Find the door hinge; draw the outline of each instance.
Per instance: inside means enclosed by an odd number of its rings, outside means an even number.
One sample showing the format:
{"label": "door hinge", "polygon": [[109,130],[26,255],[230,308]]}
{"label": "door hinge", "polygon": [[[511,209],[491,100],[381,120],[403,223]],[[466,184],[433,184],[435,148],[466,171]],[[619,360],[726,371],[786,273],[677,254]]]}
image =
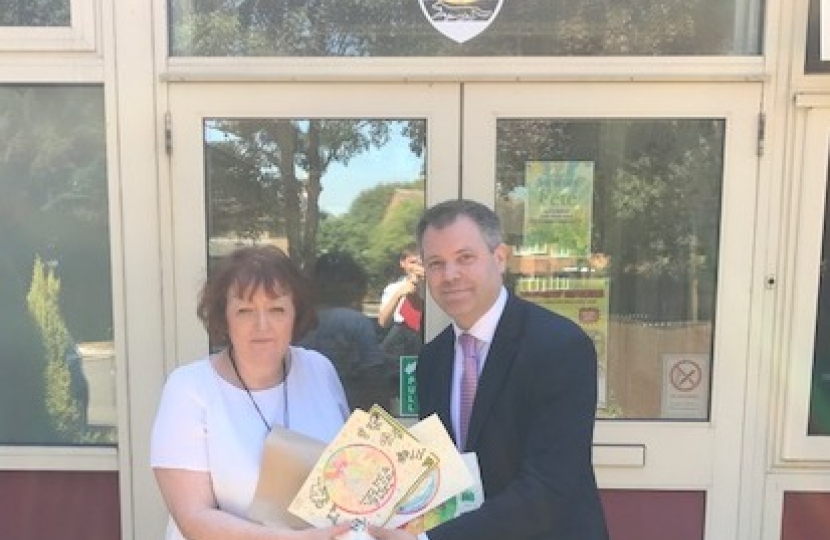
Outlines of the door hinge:
{"label": "door hinge", "polygon": [[172,121],[170,111],[166,111],[164,117],[164,143],[165,151],[167,155],[172,155]]}
{"label": "door hinge", "polygon": [[766,124],[766,115],[764,112],[760,112],[758,116],[757,146],[757,155],[760,157],[764,156],[765,150]]}

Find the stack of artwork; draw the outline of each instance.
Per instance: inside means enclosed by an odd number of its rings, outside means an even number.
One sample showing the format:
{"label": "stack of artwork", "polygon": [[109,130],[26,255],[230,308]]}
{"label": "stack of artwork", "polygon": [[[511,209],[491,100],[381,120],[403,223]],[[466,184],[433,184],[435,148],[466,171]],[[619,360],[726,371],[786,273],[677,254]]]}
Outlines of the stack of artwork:
{"label": "stack of artwork", "polygon": [[[483,499],[475,454],[459,454],[439,418],[433,415],[407,428],[376,404],[369,411],[355,410],[332,442],[326,445],[289,432],[273,432],[266,443],[259,485],[250,513],[252,518],[275,527],[299,528],[305,526],[325,527],[347,521],[354,523],[352,539],[361,538],[361,532],[367,524],[406,529],[417,534],[480,505]],[[305,477],[301,485],[297,486],[300,477]]]}

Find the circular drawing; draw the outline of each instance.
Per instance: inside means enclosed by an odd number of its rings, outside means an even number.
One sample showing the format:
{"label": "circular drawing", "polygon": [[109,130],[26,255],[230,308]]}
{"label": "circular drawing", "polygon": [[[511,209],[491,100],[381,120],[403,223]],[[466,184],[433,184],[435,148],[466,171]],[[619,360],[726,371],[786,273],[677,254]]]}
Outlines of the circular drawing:
{"label": "circular drawing", "polygon": [[396,485],[396,479],[394,465],[387,455],[375,447],[367,445],[350,445],[340,449],[330,456],[323,470],[323,476],[333,503],[339,508],[356,515],[372,513],[383,507],[394,493]]}

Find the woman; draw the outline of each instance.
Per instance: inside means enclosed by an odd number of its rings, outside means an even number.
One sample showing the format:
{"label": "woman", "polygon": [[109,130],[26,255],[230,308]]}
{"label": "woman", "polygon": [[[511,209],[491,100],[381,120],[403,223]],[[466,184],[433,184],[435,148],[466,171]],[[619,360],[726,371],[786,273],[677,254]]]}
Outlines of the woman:
{"label": "woman", "polygon": [[199,361],[179,367],[170,374],[164,388],[152,435],[151,463],[171,517],[166,540],[230,540],[331,539],[348,529],[348,524],[332,528],[297,531],[275,531],[245,518],[256,488],[264,440],[275,424],[327,442],[336,435],[349,413],[344,391],[331,362],[319,353],[290,345],[316,322],[307,280],[282,250],[271,246],[241,247],[223,259],[207,279],[200,294],[197,312],[214,344],[223,346],[222,350]]}

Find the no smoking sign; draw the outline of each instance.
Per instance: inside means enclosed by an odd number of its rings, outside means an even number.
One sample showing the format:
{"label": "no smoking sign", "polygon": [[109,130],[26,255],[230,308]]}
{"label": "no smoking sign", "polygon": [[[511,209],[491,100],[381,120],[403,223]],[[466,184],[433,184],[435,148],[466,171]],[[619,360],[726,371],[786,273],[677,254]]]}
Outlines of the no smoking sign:
{"label": "no smoking sign", "polygon": [[670,418],[703,420],[708,417],[709,401],[709,376],[711,363],[709,354],[677,354],[662,354],[662,360],[663,380],[661,398],[661,418]]}
{"label": "no smoking sign", "polygon": [[670,381],[672,385],[677,391],[684,392],[691,392],[698,388],[703,378],[701,366],[696,361],[685,359],[677,362],[672,366],[670,376]]}

